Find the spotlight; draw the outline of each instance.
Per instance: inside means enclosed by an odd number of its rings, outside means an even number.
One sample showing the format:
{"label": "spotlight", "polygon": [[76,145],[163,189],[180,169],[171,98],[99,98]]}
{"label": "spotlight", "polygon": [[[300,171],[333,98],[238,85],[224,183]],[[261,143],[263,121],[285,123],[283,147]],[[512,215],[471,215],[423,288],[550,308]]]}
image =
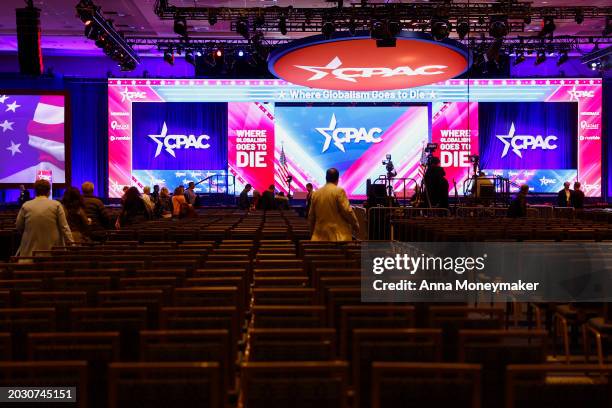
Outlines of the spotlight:
{"label": "spotlight", "polygon": [[491,23],[489,28],[489,32],[490,36],[496,39],[503,38],[508,34],[507,17],[503,16],[492,16],[491,19]]}
{"label": "spotlight", "polygon": [[164,54],[163,58],[165,62],[171,65],[174,65],[174,56],[171,50],[166,50],[164,53]]}
{"label": "spotlight", "polygon": [[184,57],[186,62],[193,65],[195,64],[195,60],[193,52],[189,50],[188,49],[185,53],[185,57]]}
{"label": "spotlight", "polygon": [[279,19],[279,30],[282,35],[287,35],[287,22],[286,17],[285,15],[281,15]]}
{"label": "spotlight", "polygon": [[584,14],[582,10],[583,9],[576,9],[575,20],[576,23],[580,25],[581,24],[584,22]]}
{"label": "spotlight", "polygon": [[565,51],[561,53],[557,62],[557,66],[561,66],[563,64],[568,61],[569,57],[567,51]]}
{"label": "spotlight", "polygon": [[217,49],[215,52],[215,57],[220,58],[223,56],[223,53],[221,49]]}
{"label": "spotlight", "polygon": [[197,57],[201,57],[202,55],[202,53],[199,49],[197,52],[196,50],[196,55]]}
{"label": "spotlight", "polygon": [[535,63],[536,66],[541,64],[546,61],[547,57],[545,52],[543,51],[538,51],[536,58]]}
{"label": "spotlight", "polygon": [[518,53],[515,59],[514,64],[515,66],[520,64],[521,63],[525,61],[525,56],[523,52],[521,51],[522,52]]}
{"label": "spotlight", "polygon": [[596,71],[598,67],[598,63],[596,62],[592,62],[591,65],[591,70],[595,71],[595,69]]}
{"label": "spotlight", "polygon": [[99,33],[99,32],[98,28],[94,25],[96,24],[86,24],[84,32],[87,39],[93,40],[96,39]]}
{"label": "spotlight", "polygon": [[214,26],[217,22],[218,21],[217,17],[217,13],[216,9],[210,8],[208,10],[208,15],[207,19],[210,26]]}
{"label": "spotlight", "polygon": [[395,37],[401,33],[402,27],[400,22],[398,21],[390,21],[388,24],[388,31],[390,36]]}
{"label": "spotlight", "polygon": [[605,26],[603,32],[602,30],[602,35],[605,37],[610,35],[611,33],[612,35],[612,18],[611,16],[607,16],[605,22]]}
{"label": "spotlight", "polygon": [[352,17],[349,21],[348,26],[348,30],[350,34],[350,35],[354,36],[356,33],[357,26],[355,21]]}
{"label": "spotlight", "polygon": [[371,25],[370,34],[373,39],[381,39],[385,37],[386,31],[384,24],[382,21],[376,20],[377,21],[372,21]]}
{"label": "spotlight", "polygon": [[185,18],[183,17],[175,17],[174,21],[174,25],[173,28],[175,33],[183,37],[187,37],[187,22]]}
{"label": "spotlight", "polygon": [[445,39],[449,36],[451,29],[450,21],[442,19],[432,19],[431,26],[431,33],[433,37],[436,41],[441,41]]}
{"label": "spotlight", "polygon": [[265,19],[263,15],[259,14],[254,18],[254,25],[256,28],[260,28],[264,26],[265,24]]}
{"label": "spotlight", "polygon": [[238,50],[236,54],[237,56],[241,58],[244,57],[245,53],[243,50]]}
{"label": "spotlight", "polygon": [[460,39],[464,39],[469,32],[469,23],[467,20],[463,20],[458,22],[456,31]]}
{"label": "spotlight", "polygon": [[554,32],[556,28],[556,26],[554,22],[554,17],[550,16],[547,16],[543,18],[542,28],[538,35],[540,37],[544,37],[548,36],[552,37]]}
{"label": "spotlight", "polygon": [[243,37],[248,40],[249,38],[249,32],[248,23],[245,19],[241,19],[237,21],[235,31]]}
{"label": "spotlight", "polygon": [[335,27],[332,21],[326,21],[323,25],[321,31],[325,39],[328,40],[330,39],[335,31]]}

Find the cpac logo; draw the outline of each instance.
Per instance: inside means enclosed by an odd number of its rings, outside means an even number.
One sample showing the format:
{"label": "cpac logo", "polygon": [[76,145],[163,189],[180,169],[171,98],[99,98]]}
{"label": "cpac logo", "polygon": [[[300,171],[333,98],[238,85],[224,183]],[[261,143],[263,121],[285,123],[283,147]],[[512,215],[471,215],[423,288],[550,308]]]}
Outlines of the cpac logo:
{"label": "cpac logo", "polygon": [[546,186],[550,184],[556,184],[557,182],[557,180],[555,179],[549,179],[544,176],[540,179],[539,179],[541,186]]}
{"label": "cpac logo", "polygon": [[577,101],[582,98],[590,98],[594,97],[594,91],[584,91],[576,90],[576,86],[573,86],[573,88],[567,92],[570,94],[570,101]]}
{"label": "cpac logo", "polygon": [[154,157],[156,158],[160,155],[162,148],[173,157],[176,157],[174,150],[177,149],[186,149],[190,148],[201,149],[207,149],[211,146],[209,143],[203,144],[203,140],[208,140],[211,138],[207,135],[203,134],[198,137],[194,135],[168,135],[167,132],[168,132],[166,123],[164,121],[160,135],[147,135],[157,143],[157,149]]}
{"label": "cpac logo", "polygon": [[142,92],[130,91],[129,92],[127,87],[125,87],[124,91],[120,92],[120,93],[122,97],[121,102],[123,102],[127,99],[128,101],[132,101],[134,99],[145,99],[146,97],[146,92]]}
{"label": "cpac logo", "polygon": [[520,158],[522,158],[521,150],[525,150],[529,149],[533,150],[537,149],[548,150],[553,150],[557,148],[558,145],[550,143],[557,140],[556,136],[552,135],[545,137],[539,135],[535,136],[529,135],[519,135],[515,134],[515,127],[513,121],[512,123],[508,135],[495,135],[504,145],[504,149],[501,156],[502,158],[506,156],[511,146],[513,152]]}
{"label": "cpac logo", "polygon": [[443,74],[448,67],[443,65],[431,65],[419,67],[414,69],[408,66],[400,66],[396,68],[378,67],[347,67],[341,68],[342,62],[339,57],[336,57],[325,66],[321,67],[315,66],[295,65],[295,67],[314,73],[307,81],[314,81],[322,79],[330,74],[334,75],[336,79],[352,82],[357,82],[357,78],[370,78],[375,76],[379,76],[385,78],[402,75],[404,76],[429,75],[436,75]]}
{"label": "cpac logo", "polygon": [[329,126],[321,128],[315,128],[318,132],[326,138],[324,144],[322,151],[323,152],[327,151],[333,139],[334,144],[340,151],[345,152],[344,143],[359,143],[363,141],[367,143],[378,143],[383,140],[379,137],[375,136],[382,134],[382,129],[375,127],[368,130],[364,128],[337,128],[337,121],[334,113],[332,115]]}

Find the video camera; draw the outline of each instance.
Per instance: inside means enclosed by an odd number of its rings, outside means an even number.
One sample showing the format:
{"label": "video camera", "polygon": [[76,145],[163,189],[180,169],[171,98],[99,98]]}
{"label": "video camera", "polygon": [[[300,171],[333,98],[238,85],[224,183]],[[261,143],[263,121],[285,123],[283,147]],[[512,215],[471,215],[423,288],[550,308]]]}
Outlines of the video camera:
{"label": "video camera", "polygon": [[391,154],[386,154],[386,159],[382,161],[382,163],[385,167],[387,172],[387,178],[392,178],[394,177],[398,174],[395,170],[394,165],[391,159],[392,158]]}

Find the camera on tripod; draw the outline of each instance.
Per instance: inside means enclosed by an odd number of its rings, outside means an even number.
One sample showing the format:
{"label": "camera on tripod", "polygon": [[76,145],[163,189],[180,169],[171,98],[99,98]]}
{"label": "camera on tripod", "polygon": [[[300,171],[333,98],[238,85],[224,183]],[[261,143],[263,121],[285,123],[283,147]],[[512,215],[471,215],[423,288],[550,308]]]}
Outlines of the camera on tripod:
{"label": "camera on tripod", "polygon": [[424,151],[424,158],[425,160],[421,162],[424,165],[430,166],[432,163],[433,158],[434,160],[434,155],[435,151],[439,148],[437,143],[428,143],[425,148]]}
{"label": "camera on tripod", "polygon": [[397,174],[393,163],[391,159],[392,158],[391,154],[386,154],[386,159],[382,161],[382,163],[385,167],[387,172],[387,178],[392,178],[396,176]]}

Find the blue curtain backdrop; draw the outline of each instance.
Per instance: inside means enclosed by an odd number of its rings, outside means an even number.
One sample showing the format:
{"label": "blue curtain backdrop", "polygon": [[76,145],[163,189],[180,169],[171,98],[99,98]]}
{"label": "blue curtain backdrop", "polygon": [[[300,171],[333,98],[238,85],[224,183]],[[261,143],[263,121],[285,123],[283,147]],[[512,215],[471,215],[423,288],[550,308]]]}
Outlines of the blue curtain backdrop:
{"label": "blue curtain backdrop", "polygon": [[[0,80],[0,90],[67,90],[70,95],[71,135],[71,173],[72,185],[80,188],[81,182],[90,181],[95,184],[95,194],[101,197],[107,197],[108,167],[108,146],[107,83],[107,79],[96,79],[92,80],[64,78],[25,78],[15,75],[1,75]],[[18,195],[16,190],[11,191],[7,190],[2,198],[4,202],[15,202]]]}
{"label": "blue curtain backdrop", "polygon": [[[482,169],[577,169],[577,103],[515,102],[488,102],[479,104],[479,146]],[[521,157],[514,153],[512,147],[508,148],[506,155],[502,158],[505,144],[496,135],[509,135],[512,123],[515,128],[514,135],[540,135],[545,138],[550,135],[558,137],[554,143],[557,147],[553,150],[544,150],[539,148],[520,150]],[[507,143],[511,143],[508,137]]]}

